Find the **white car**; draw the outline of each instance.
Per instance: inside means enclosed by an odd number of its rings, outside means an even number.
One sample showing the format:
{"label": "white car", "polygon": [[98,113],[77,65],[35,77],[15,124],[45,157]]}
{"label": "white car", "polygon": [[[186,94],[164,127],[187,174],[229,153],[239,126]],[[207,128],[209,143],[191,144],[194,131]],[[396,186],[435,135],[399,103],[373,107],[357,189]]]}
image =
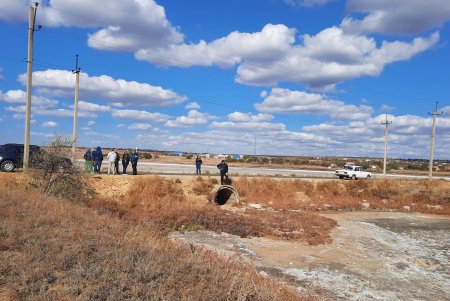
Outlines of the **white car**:
{"label": "white car", "polygon": [[352,165],[348,165],[346,164],[343,168],[343,169],[336,170],[335,175],[341,179],[348,178],[353,180],[360,179],[370,179],[372,175],[371,174],[370,172],[364,171],[362,167],[360,166]]}

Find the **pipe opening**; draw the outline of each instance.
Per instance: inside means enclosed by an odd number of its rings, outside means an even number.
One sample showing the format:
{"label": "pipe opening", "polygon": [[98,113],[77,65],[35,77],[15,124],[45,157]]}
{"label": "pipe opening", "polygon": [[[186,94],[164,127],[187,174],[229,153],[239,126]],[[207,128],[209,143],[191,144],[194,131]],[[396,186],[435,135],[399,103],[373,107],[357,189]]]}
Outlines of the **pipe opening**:
{"label": "pipe opening", "polygon": [[220,205],[224,205],[228,203],[239,203],[239,196],[236,190],[232,187],[227,185],[224,185],[220,187],[219,188],[216,192],[213,200],[216,204]]}

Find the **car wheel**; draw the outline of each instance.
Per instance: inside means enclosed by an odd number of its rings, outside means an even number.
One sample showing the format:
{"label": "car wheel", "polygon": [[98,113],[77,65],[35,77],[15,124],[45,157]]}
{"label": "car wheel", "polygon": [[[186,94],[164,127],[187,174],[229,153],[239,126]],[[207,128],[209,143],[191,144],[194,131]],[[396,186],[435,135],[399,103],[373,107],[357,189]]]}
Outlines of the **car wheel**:
{"label": "car wheel", "polygon": [[369,175],[367,175],[366,180],[370,180],[371,176]]}
{"label": "car wheel", "polygon": [[356,180],[356,175],[353,174],[351,177],[352,180]]}
{"label": "car wheel", "polygon": [[2,162],[0,166],[1,171],[7,172],[11,172],[14,171],[15,167],[14,161],[6,160]]}
{"label": "car wheel", "polygon": [[339,179],[343,179],[344,177],[343,176],[339,176]]}

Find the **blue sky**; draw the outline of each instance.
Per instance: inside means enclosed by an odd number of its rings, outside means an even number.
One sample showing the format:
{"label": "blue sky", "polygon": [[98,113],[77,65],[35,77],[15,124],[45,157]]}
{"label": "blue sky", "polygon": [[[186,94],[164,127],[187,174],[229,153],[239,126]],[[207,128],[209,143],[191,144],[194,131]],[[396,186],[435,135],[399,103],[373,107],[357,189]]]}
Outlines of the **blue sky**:
{"label": "blue sky", "polygon": [[[436,158],[449,159],[450,139],[450,21],[450,0],[261,0],[193,1],[110,0],[106,2],[82,0],[52,0],[39,2],[36,23],[43,27],[35,33],[31,137],[32,144],[46,144],[55,134],[72,135],[73,116],[75,55],[79,54],[81,71],[79,104],[78,144],[84,146],[125,147],[204,152],[253,154],[256,150],[257,154],[290,155],[384,156],[384,128],[380,123],[387,116],[393,122],[390,128],[389,157],[428,158],[431,138],[432,113],[437,100],[444,114],[438,118],[436,134]],[[0,143],[23,142],[28,16],[29,1],[0,0],[0,125],[2,129]]]}

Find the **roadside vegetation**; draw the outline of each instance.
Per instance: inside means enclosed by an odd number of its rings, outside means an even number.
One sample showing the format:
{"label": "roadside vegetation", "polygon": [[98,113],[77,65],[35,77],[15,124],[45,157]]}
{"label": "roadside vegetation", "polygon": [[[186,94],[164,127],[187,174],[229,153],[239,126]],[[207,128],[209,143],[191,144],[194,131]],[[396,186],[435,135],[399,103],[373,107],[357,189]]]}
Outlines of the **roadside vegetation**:
{"label": "roadside vegetation", "polygon": [[[288,212],[277,210],[262,211],[249,208],[235,208],[235,210],[224,210],[218,205],[202,201],[193,201],[188,199],[179,183],[157,176],[142,178],[137,178],[128,191],[124,201],[113,203],[106,201],[93,205],[100,208],[108,208],[133,221],[151,221],[164,231],[202,229],[232,234],[244,237],[256,237],[267,236],[275,238],[302,241],[312,244],[326,243],[330,241],[329,233],[336,225],[335,221],[309,212]],[[204,193],[212,196],[211,192],[213,179],[205,180],[197,178],[193,183],[194,193],[199,194]],[[201,191],[198,187],[203,186],[207,188]]]}
{"label": "roadside vegetation", "polygon": [[[262,165],[263,166],[269,165],[307,169],[329,169],[340,168],[350,161],[357,165],[362,167],[367,170],[374,171],[380,171],[383,167],[383,158],[351,158],[329,157],[305,157],[273,156],[257,156],[247,155],[237,159],[233,158],[230,156],[226,157],[227,162]],[[396,172],[416,173],[423,174],[428,171],[429,161],[420,159],[390,159],[387,163],[387,171],[395,173]],[[446,160],[435,160],[435,168],[438,174],[448,174],[448,170],[447,168],[450,161]]]}
{"label": "roadside vegetation", "polygon": [[[301,297],[292,290],[276,282],[259,276],[255,269],[238,258],[224,258],[196,246],[176,243],[167,239],[153,222],[131,222],[110,214],[100,214],[92,208],[50,197],[36,191],[23,191],[13,187],[1,186],[0,194],[0,299],[5,300],[313,300],[308,297]],[[171,189],[168,185],[165,189]]]}
{"label": "roadside vegetation", "polygon": [[80,170],[77,166],[73,165],[70,159],[71,155],[72,139],[68,137],[57,135],[53,140],[48,143],[41,152],[35,155],[32,159],[28,185],[37,189],[47,195],[51,195],[69,200],[73,202],[86,203],[92,195],[93,191],[89,187],[87,175]]}
{"label": "roadside vegetation", "polygon": [[353,210],[368,209],[393,210],[440,214],[450,214],[450,182],[442,180],[390,180],[351,181],[333,180],[312,182],[305,180],[277,180],[265,177],[255,178],[246,178],[242,177],[234,181],[233,186],[238,190],[241,197],[248,203],[257,203],[278,209],[327,210]]}

